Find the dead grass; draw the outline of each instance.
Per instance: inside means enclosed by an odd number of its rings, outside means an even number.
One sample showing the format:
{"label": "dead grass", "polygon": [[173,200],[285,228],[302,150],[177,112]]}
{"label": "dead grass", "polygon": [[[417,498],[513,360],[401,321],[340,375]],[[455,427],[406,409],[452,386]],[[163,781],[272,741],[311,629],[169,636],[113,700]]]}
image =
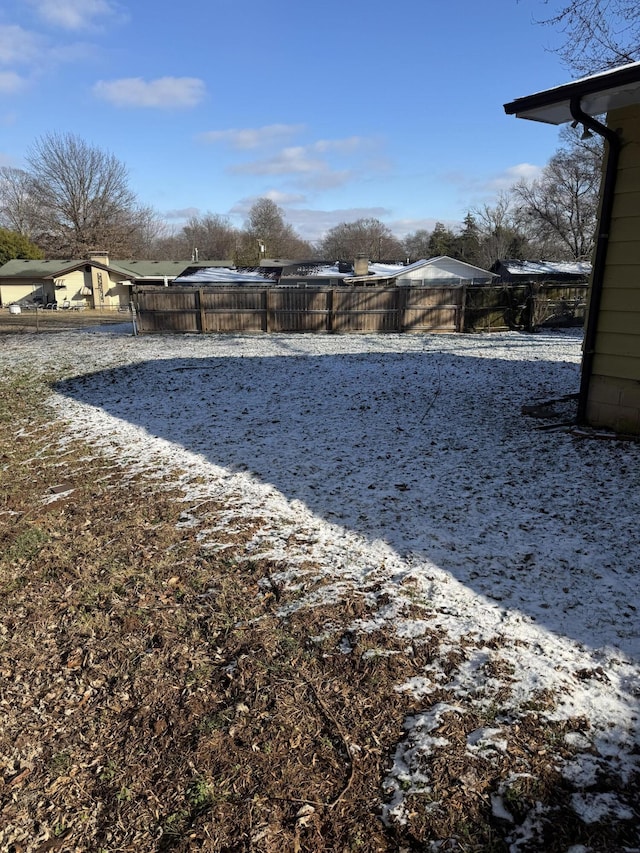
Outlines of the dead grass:
{"label": "dead grass", "polygon": [[[342,603],[295,610],[287,619],[278,614],[288,592],[263,582],[283,567],[245,559],[243,546],[252,536],[251,524],[221,553],[202,550],[194,529],[179,524],[184,507],[170,485],[129,476],[106,459],[89,460],[88,446],[62,458],[54,454],[56,427],[47,417],[44,388],[31,378],[16,376],[3,382],[0,525],[0,849],[13,853],[59,851],[216,851],[270,853],[285,851],[506,851],[511,826],[493,814],[491,795],[500,795],[516,820],[523,820],[538,801],[552,809],[537,844],[521,850],[566,851],[569,842],[589,844],[591,850],[616,851],[637,839],[633,826],[586,827],[568,807],[570,792],[559,776],[557,760],[571,754],[563,739],[567,727],[586,728],[585,721],[551,725],[541,712],[550,698],[541,696],[518,720],[500,717],[502,693],[492,714],[465,709],[444,714],[432,734],[447,741],[424,759],[430,786],[406,795],[406,822],[382,823],[383,782],[405,733],[404,720],[424,709],[397,685],[422,671],[438,652],[441,637],[429,634],[408,646],[390,630],[366,634],[353,631],[354,618],[366,618],[386,601],[355,593]],[[497,722],[506,730],[508,749],[470,755],[466,741],[472,731]],[[432,702],[454,702],[445,690],[433,694]],[[495,663],[487,676],[510,675]]]}
{"label": "dead grass", "polygon": [[65,310],[52,311],[48,310],[27,310],[15,315],[9,313],[7,307],[0,309],[0,337],[9,334],[29,334],[39,332],[69,331],[71,329],[84,328],[88,326],[131,322],[129,313],[113,310],[85,310],[81,311]]}

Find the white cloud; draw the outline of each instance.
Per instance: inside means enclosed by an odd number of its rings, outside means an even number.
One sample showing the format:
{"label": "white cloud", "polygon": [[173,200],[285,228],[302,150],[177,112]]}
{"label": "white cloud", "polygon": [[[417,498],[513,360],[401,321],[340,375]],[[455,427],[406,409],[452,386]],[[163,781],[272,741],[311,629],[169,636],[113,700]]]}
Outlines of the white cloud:
{"label": "white cloud", "polygon": [[543,167],[527,163],[522,163],[507,167],[501,172],[481,178],[462,171],[448,173],[441,176],[444,182],[458,187],[468,193],[483,194],[493,194],[510,188],[521,180],[531,181],[539,176]]}
{"label": "white cloud", "polygon": [[295,205],[303,203],[307,201],[306,195],[298,193],[289,193],[273,189],[266,192],[265,196],[280,206]]}
{"label": "white cloud", "polygon": [[502,173],[489,180],[487,184],[487,188],[496,190],[507,189],[522,180],[529,182],[539,177],[543,167],[527,163],[523,163],[508,167]]}
{"label": "white cloud", "polygon": [[304,239],[310,242],[315,242],[322,238],[328,230],[343,222],[351,222],[363,218],[374,218],[385,220],[390,214],[389,209],[381,207],[346,208],[331,210],[323,210],[297,207],[308,199],[303,194],[288,194],[274,189],[262,193],[242,198],[230,209],[229,214],[238,218],[238,225],[245,219],[254,203],[260,198],[268,198],[283,208],[286,222],[292,225],[297,233]]}
{"label": "white cloud", "polygon": [[186,207],[188,208],[166,210],[163,215],[165,219],[176,220],[187,220],[193,217],[196,217],[200,215],[200,209],[196,207]]}
{"label": "white cloud", "polygon": [[104,20],[113,20],[124,15],[120,7],[110,0],[29,0],[31,6],[33,6],[40,17],[49,24],[68,30],[77,31],[92,28],[97,23]]}
{"label": "white cloud", "polygon": [[383,221],[389,214],[389,210],[382,207],[363,207],[355,208],[328,210],[300,209],[291,209],[286,211],[286,219],[304,239],[314,242],[320,239],[332,228],[344,222],[351,222],[364,218],[375,218]]}
{"label": "white cloud", "polygon": [[9,71],[5,72],[0,72],[0,94],[13,94],[22,90],[26,85],[26,79],[14,72]]}
{"label": "white cloud", "polygon": [[309,156],[310,148],[303,146],[293,146],[282,149],[277,155],[265,159],[237,165],[232,168],[232,172],[262,175],[275,175],[307,173],[320,171],[326,168],[326,164],[323,160]]}
{"label": "white cloud", "polygon": [[309,190],[324,190],[343,186],[355,177],[355,172],[348,169],[334,169],[324,160],[308,156],[309,149],[302,147],[291,147],[282,150],[278,155],[258,161],[233,166],[228,170],[234,174],[246,174],[260,176],[281,176],[290,178],[296,186]]}
{"label": "white cloud", "polygon": [[301,187],[310,191],[322,191],[341,187],[352,181],[357,177],[357,173],[353,170],[344,169],[340,170],[324,169],[323,171],[317,172],[306,176],[302,176],[296,183]]}
{"label": "white cloud", "polygon": [[0,26],[0,64],[6,65],[17,64],[25,64],[33,62],[43,50],[42,40],[35,34],[28,31],[17,25]]}
{"label": "white cloud", "polygon": [[387,224],[394,234],[401,238],[406,237],[409,233],[413,233],[419,230],[425,230],[431,232],[434,228],[436,223],[440,222],[446,226],[454,230],[458,228],[462,225],[462,221],[438,218],[428,217],[427,218],[409,219],[410,218],[403,219],[389,220]]}
{"label": "white cloud", "polygon": [[288,146],[272,156],[231,166],[229,172],[236,174],[242,174],[289,177],[299,187],[309,190],[324,190],[341,186],[354,179],[357,173],[356,169],[346,167],[340,162],[340,158],[352,158],[365,148],[371,145],[372,141],[362,137],[353,136],[345,139],[321,140],[306,145]]}
{"label": "white cloud", "polygon": [[[306,197],[300,194],[288,193],[275,189],[270,189],[259,194],[245,197],[241,199],[232,206],[229,213],[235,216],[246,216],[249,212],[252,206],[261,198],[268,198],[279,206],[284,208],[288,205],[293,205],[301,203],[307,200]],[[289,220],[288,213],[286,219]]]}
{"label": "white cloud", "polygon": [[390,213],[386,207],[348,207],[331,210],[314,210],[310,208],[297,210],[293,209],[287,211],[286,220],[290,222],[301,237],[312,242],[322,239],[329,230],[344,222],[354,222],[359,219],[378,219],[384,222]]}
{"label": "white cloud", "polygon": [[94,94],[118,107],[164,108],[164,109],[193,107],[203,100],[206,94],[205,82],[197,78],[183,77],[164,77],[153,80],[146,81],[141,78],[123,78],[118,80],[97,82],[93,88]]}
{"label": "white cloud", "polygon": [[353,136],[344,139],[332,140],[319,140],[309,146],[310,150],[320,153],[328,152],[351,153],[355,151],[371,145],[372,141],[363,137]]}
{"label": "white cloud", "polygon": [[304,130],[304,125],[275,124],[256,128],[232,129],[202,132],[197,138],[206,143],[223,142],[236,149],[245,150],[268,146],[274,144],[279,144]]}
{"label": "white cloud", "polygon": [[[320,191],[342,186],[354,179],[363,166],[361,155],[362,151],[377,146],[378,140],[354,135],[341,139],[320,139],[304,145],[289,145],[273,150],[285,141],[307,130],[305,125],[279,123],[255,128],[235,128],[202,132],[197,138],[206,143],[224,143],[236,151],[266,149],[265,156],[243,162],[235,162],[227,167],[228,173],[258,176],[281,177],[301,191]],[[381,172],[387,164],[368,162],[367,171]]]}

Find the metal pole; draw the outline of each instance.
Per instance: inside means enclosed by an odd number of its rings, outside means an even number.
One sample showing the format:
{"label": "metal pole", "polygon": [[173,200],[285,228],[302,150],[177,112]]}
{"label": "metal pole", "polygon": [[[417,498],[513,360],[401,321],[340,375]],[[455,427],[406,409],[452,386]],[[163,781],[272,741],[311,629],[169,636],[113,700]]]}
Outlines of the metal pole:
{"label": "metal pole", "polygon": [[137,336],[138,332],[136,318],[136,311],[134,302],[130,300],[130,309],[131,313],[132,321],[133,336]]}

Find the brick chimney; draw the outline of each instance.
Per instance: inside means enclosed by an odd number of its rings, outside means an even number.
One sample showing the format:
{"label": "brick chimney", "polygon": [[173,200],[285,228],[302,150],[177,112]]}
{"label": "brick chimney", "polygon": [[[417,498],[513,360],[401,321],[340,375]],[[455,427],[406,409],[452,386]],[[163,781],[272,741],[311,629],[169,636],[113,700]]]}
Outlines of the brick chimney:
{"label": "brick chimney", "polygon": [[367,254],[357,254],[354,263],[354,276],[364,276],[368,275],[369,271],[369,260]]}
{"label": "brick chimney", "polygon": [[108,267],[109,263],[109,258],[107,250],[96,250],[88,253],[88,259],[102,264]]}

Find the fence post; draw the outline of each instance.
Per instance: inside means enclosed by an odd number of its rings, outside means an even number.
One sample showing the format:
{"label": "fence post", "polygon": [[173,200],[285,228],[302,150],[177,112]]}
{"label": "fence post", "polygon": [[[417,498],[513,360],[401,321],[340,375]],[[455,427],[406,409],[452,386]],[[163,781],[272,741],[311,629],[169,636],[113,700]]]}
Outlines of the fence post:
{"label": "fence post", "polygon": [[465,314],[466,303],[467,297],[467,284],[463,283],[461,290],[461,295],[459,308],[458,315],[458,327],[456,331],[461,333],[464,332]]}
{"label": "fence post", "polygon": [[271,288],[267,287],[265,290],[265,313],[266,321],[265,319],[266,326],[265,331],[270,333],[273,329],[273,322],[274,318],[273,305],[273,300]]}
{"label": "fence post", "polygon": [[333,332],[334,318],[334,305],[335,289],[331,288],[326,293],[326,328],[327,332]]}
{"label": "fence post", "polygon": [[401,286],[396,286],[396,309],[397,313],[396,324],[397,332],[401,334],[404,330],[405,318],[405,312],[407,301],[409,287]]}
{"label": "fence post", "polygon": [[197,294],[197,304],[196,306],[199,311],[200,332],[203,333],[207,332],[206,325],[206,317],[204,309],[203,300],[203,292],[201,288],[198,288],[196,292]]}

